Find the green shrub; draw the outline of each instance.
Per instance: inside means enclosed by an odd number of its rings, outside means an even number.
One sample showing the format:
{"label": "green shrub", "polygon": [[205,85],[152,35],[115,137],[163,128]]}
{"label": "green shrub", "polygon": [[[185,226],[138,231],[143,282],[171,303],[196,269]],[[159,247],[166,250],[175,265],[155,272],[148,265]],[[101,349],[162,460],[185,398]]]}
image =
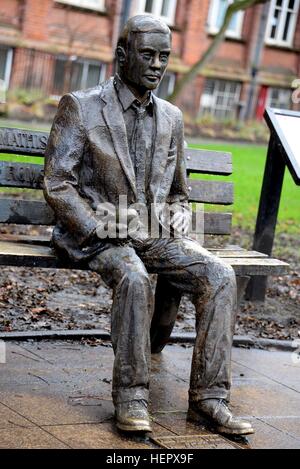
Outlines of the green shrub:
{"label": "green shrub", "polygon": [[46,96],[38,89],[28,90],[20,88],[16,88],[8,92],[8,101],[20,104],[27,106],[30,106],[38,102],[42,101],[46,99]]}
{"label": "green shrub", "polygon": [[243,121],[232,118],[220,119],[216,119],[213,115],[206,114],[193,119],[189,116],[184,115],[185,121],[185,126],[187,135],[195,137],[199,137],[216,138],[228,140],[242,140],[251,142],[264,143],[268,142],[269,138],[269,130],[264,121],[257,121],[253,120],[249,121]]}

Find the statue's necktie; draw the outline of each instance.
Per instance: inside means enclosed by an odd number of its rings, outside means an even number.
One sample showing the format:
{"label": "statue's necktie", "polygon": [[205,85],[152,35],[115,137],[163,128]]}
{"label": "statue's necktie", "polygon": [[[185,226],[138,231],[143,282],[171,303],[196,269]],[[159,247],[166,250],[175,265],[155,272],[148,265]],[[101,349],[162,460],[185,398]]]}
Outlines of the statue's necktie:
{"label": "statue's necktie", "polygon": [[133,105],[136,113],[136,118],[134,127],[132,135],[131,143],[132,159],[135,171],[136,181],[137,196],[138,198],[137,202],[146,204],[145,187],[146,183],[145,179],[146,149],[146,139],[150,137],[145,134],[145,118],[147,111],[145,107],[138,105]]}

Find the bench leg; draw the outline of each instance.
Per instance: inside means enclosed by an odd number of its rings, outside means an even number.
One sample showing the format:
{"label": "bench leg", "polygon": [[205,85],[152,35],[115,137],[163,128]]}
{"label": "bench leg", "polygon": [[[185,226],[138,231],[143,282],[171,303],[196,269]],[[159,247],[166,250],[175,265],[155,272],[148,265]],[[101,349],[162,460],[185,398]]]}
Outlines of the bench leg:
{"label": "bench leg", "polygon": [[150,333],[151,339],[151,353],[160,353],[168,342],[175,323],[181,299],[182,293],[170,285],[162,276],[158,276],[157,281],[155,295],[155,306],[152,320]]}
{"label": "bench leg", "polygon": [[238,276],[236,277],[237,285],[237,305],[239,306],[242,300],[248,284],[249,280],[250,280],[250,276]]}
{"label": "bench leg", "polygon": [[[155,294],[155,307],[151,325],[150,335],[151,337],[151,353],[160,353],[168,342],[172,332],[176,319],[182,295],[179,291],[171,286],[162,276],[158,276]],[[237,304],[239,305],[242,300],[250,278],[249,276],[237,276]]]}
{"label": "bench leg", "polygon": [[266,294],[267,288],[268,277],[264,276],[253,276],[247,288],[246,295],[246,299],[254,302],[264,302]]}

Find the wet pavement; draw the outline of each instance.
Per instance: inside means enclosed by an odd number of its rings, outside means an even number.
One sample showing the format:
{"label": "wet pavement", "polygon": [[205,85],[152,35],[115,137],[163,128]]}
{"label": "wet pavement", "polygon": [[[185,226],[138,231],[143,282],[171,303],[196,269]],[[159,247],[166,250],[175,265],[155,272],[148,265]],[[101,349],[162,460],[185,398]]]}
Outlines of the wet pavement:
{"label": "wet pavement", "polygon": [[84,343],[67,341],[6,342],[6,364],[0,364],[0,448],[69,448],[150,449],[162,447],[185,448],[228,448],[232,447],[257,448],[300,448],[300,363],[295,353],[238,348],[233,348],[233,385],[231,406],[236,414],[251,421],[256,431],[247,441],[231,441],[213,434],[203,427],[186,421],[188,401],[189,369],[192,351],[192,347],[173,344],[166,347],[160,355],[154,355],[152,361],[152,376],[150,394],[151,403],[150,407],[153,418],[153,433],[142,437],[129,437],[115,430],[111,397],[111,379],[113,352],[109,343],[93,346]]}

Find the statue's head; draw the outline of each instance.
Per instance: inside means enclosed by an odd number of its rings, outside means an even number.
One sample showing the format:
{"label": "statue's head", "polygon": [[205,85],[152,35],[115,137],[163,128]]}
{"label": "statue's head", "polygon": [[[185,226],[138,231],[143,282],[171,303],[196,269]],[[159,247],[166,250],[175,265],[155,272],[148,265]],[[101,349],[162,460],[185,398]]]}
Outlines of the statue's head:
{"label": "statue's head", "polygon": [[143,96],[147,90],[152,90],[156,88],[163,76],[167,66],[171,49],[171,32],[168,26],[158,18],[148,15],[140,15],[132,17],[128,20],[120,37],[119,38],[116,50],[116,57],[118,62],[120,75],[123,81],[136,90],[140,96]]}

